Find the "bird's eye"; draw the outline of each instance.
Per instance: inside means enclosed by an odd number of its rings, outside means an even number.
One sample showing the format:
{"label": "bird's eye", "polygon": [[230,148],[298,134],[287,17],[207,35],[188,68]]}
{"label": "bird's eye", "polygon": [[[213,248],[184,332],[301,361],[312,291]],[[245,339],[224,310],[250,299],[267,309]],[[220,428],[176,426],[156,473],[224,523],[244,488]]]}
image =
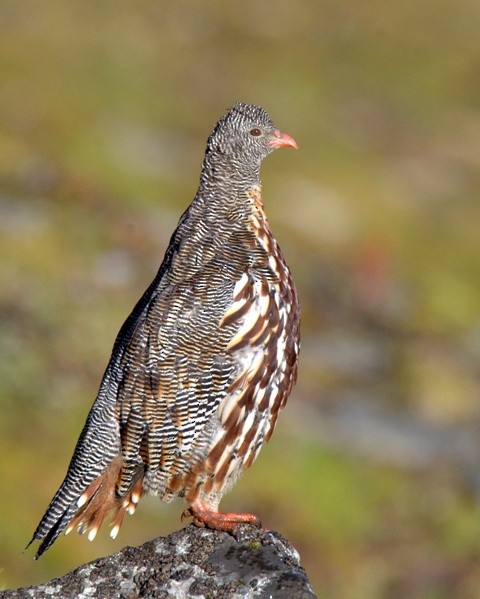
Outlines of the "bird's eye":
{"label": "bird's eye", "polygon": [[253,128],[250,130],[250,134],[255,137],[261,136],[262,134],[262,130],[259,128]]}

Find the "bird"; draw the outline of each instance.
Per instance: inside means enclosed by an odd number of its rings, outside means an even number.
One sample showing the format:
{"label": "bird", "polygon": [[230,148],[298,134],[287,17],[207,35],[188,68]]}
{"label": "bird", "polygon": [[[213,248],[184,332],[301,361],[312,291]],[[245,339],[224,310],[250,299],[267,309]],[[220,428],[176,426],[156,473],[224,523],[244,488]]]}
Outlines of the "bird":
{"label": "bird", "polygon": [[292,275],[266,217],[259,176],[262,159],[279,147],[299,148],[293,138],[276,127],[266,110],[253,104],[237,103],[218,121],[208,139],[197,194],[178,222],[157,274],[120,329],[96,397],[79,438],[64,479],[30,540],[40,542],[34,558],[40,557],[60,535],[76,529],[93,541],[106,516],[111,516],[111,537],[116,538],[126,513],[133,514],[143,493],[152,494],[167,502],[181,496],[187,504],[181,518],[191,517],[196,525],[236,534],[241,523],[262,526],[257,515],[219,512],[219,504],[223,495],[255,460],[263,444],[269,439],[296,380],[300,340],[300,313],[298,296]]}

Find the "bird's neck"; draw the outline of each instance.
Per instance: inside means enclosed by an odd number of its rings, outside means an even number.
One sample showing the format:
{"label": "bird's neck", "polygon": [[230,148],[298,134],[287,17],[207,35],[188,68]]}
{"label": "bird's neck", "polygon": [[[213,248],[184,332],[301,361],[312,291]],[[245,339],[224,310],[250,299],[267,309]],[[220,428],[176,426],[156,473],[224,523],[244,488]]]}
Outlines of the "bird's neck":
{"label": "bird's neck", "polygon": [[202,167],[199,192],[208,196],[213,195],[222,197],[226,199],[238,197],[247,189],[255,185],[260,185],[260,180],[259,176],[260,164],[244,164],[242,160],[234,157],[230,157],[214,152],[206,154]]}

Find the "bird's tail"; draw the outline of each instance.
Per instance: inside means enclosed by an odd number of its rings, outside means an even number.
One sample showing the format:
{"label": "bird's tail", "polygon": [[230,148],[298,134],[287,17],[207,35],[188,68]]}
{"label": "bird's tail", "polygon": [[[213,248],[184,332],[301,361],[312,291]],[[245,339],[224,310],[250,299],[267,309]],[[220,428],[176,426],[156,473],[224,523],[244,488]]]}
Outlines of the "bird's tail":
{"label": "bird's tail", "polygon": [[142,494],[143,477],[139,476],[122,498],[118,497],[116,490],[124,463],[123,459],[120,455],[111,464],[105,473],[93,481],[78,500],[78,510],[65,530],[65,535],[77,528],[80,535],[88,531],[88,539],[93,540],[107,515],[111,512],[113,516],[112,518],[110,536],[116,538],[126,513],[133,515]]}
{"label": "bird's tail", "polygon": [[112,538],[116,538],[126,512],[133,515],[142,494],[143,476],[136,476],[125,495],[118,497],[116,490],[124,463],[122,456],[117,456],[109,464],[104,471],[91,482],[80,495],[77,493],[71,497],[68,473],[64,481],[52,500],[26,548],[34,541],[42,541],[35,555],[35,559],[39,558],[54,542],[63,531],[67,534],[76,528],[80,534],[87,532],[88,539],[93,540],[107,515],[112,511],[113,515],[110,534]]}

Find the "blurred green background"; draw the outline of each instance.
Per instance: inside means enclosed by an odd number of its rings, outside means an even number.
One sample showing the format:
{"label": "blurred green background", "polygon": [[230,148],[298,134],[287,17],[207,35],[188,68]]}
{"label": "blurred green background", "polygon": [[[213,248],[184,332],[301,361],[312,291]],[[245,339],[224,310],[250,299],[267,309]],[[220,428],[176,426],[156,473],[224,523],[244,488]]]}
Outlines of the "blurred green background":
{"label": "blurred green background", "polygon": [[94,398],[118,328],[156,272],[177,219],[195,194],[206,137],[217,119],[237,100],[264,105],[278,126],[298,140],[299,152],[282,150],[266,160],[262,170],[265,203],[271,223],[297,281],[303,312],[303,341],[299,381],[274,436],[254,466],[222,503],[223,508],[257,512],[268,527],[278,530],[293,542],[319,596],[341,598],[434,598],[478,596],[480,585],[480,400],[480,192],[480,4],[473,0],[383,2],[379,0],[283,1],[278,0],[125,2],[3,0],[0,5],[0,508],[0,588],[30,585],[62,574],[85,561],[178,529],[183,502],[168,505],[146,498],[113,543],[104,528],[93,544],[75,534],[61,538],[39,562],[21,553],[66,470],[76,440]]}

